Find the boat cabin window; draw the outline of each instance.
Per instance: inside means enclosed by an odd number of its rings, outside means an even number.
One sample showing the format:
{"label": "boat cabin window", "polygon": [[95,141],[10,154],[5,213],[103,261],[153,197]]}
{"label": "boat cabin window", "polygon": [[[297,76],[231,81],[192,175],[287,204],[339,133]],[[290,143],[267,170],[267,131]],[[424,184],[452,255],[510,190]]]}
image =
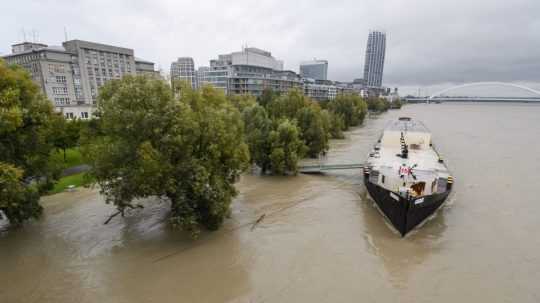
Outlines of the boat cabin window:
{"label": "boat cabin window", "polygon": [[382,180],[381,181],[384,185],[385,181],[385,177],[386,176],[382,175]]}
{"label": "boat cabin window", "polygon": [[426,183],[424,182],[419,182],[411,186],[411,188],[416,196],[420,196],[423,195]]}

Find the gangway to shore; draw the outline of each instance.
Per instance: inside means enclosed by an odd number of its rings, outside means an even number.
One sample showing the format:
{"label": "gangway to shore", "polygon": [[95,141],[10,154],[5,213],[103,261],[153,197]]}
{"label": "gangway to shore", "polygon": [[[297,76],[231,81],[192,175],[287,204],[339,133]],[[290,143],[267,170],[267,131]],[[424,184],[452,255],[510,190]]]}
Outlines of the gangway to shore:
{"label": "gangway to shore", "polygon": [[299,166],[298,169],[299,172],[305,174],[318,174],[322,173],[326,171],[338,170],[355,169],[362,169],[364,166],[364,164],[356,164],[352,163],[354,164],[319,164]]}

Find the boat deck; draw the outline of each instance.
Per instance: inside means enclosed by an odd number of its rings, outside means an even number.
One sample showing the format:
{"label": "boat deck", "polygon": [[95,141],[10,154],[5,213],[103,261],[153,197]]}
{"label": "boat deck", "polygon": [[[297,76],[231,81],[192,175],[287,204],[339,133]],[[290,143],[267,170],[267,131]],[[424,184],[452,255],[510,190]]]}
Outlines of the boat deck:
{"label": "boat deck", "polygon": [[398,156],[401,152],[401,149],[391,148],[382,148],[377,152],[378,156],[370,157],[369,162],[372,166],[391,167],[395,168],[397,173],[399,168],[404,164],[409,167],[416,165],[415,171],[434,171],[448,175],[448,170],[445,164],[438,162],[439,156],[436,151],[432,148],[425,150],[413,150],[409,149],[408,158],[404,159]]}

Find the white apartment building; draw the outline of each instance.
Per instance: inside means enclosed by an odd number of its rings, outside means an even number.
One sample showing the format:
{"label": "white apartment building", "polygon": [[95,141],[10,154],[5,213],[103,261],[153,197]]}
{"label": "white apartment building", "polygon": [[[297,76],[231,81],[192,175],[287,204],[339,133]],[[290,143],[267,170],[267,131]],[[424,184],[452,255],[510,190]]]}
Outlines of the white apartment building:
{"label": "white apartment building", "polygon": [[193,58],[189,57],[179,57],[176,61],[171,63],[170,76],[171,74],[171,81],[176,81],[178,80],[187,82],[194,89],[198,88],[197,77],[195,70],[195,66]]}

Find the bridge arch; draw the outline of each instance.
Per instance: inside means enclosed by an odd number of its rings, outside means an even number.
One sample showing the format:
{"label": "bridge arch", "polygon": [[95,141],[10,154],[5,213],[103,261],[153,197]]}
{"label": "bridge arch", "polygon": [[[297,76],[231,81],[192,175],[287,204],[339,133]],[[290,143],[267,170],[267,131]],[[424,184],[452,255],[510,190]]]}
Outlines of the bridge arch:
{"label": "bridge arch", "polygon": [[468,83],[454,86],[437,92],[437,93],[431,95],[428,99],[429,100],[430,100],[444,93],[455,90],[467,87],[476,86],[480,86],[495,85],[500,86],[511,87],[521,89],[532,93],[538,96],[540,96],[540,91],[535,90],[526,86],[511,83],[499,82],[471,82],[473,83]]}

